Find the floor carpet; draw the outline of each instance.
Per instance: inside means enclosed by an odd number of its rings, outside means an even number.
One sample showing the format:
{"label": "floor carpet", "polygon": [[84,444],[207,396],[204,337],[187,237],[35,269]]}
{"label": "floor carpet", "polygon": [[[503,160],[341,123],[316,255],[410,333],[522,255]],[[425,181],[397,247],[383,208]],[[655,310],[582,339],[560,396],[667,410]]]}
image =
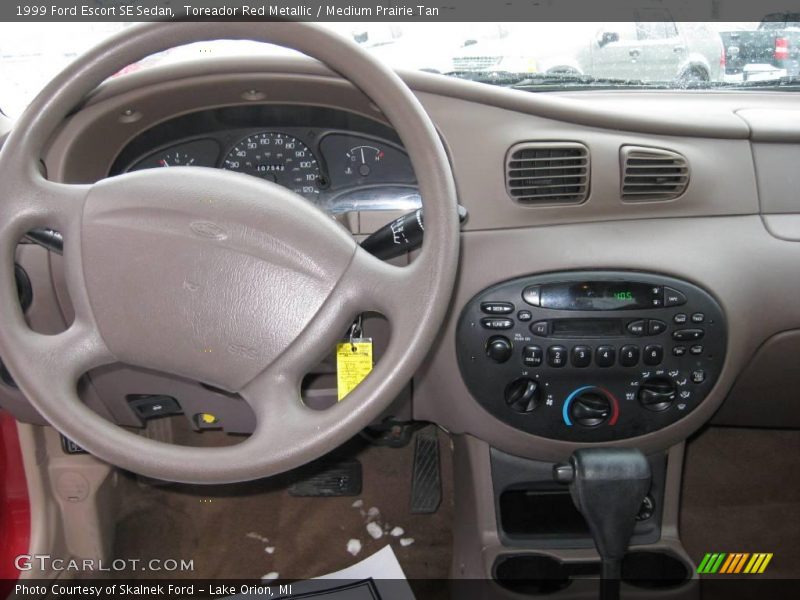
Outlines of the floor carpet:
{"label": "floor carpet", "polygon": [[[276,478],[227,486],[144,485],[131,475],[125,483],[130,489],[125,494],[116,531],[114,554],[116,558],[180,558],[193,559],[195,571],[183,575],[195,578],[239,578],[258,579],[268,573],[277,572],[282,580],[309,578],[347,567],[390,543],[408,579],[435,580],[448,577],[451,557],[453,503],[451,449],[448,437],[438,432],[443,480],[443,502],[437,513],[429,515],[411,515],[409,508],[414,442],[401,449],[375,446],[356,440],[341,452],[342,456],[356,456],[363,464],[363,490],[357,497],[309,498],[291,497],[287,491],[289,478]],[[384,532],[380,539],[373,539],[366,527],[370,521],[376,522]],[[358,540],[362,549],[355,557],[347,551],[349,540]],[[401,527],[404,534],[395,537],[385,532]]]}
{"label": "floor carpet", "polygon": [[704,430],[687,445],[682,497],[680,531],[683,542],[692,559],[698,564],[706,552],[771,552],[775,555],[762,577],[776,579],[800,579],[800,448],[800,431],[729,428],[715,427]]}

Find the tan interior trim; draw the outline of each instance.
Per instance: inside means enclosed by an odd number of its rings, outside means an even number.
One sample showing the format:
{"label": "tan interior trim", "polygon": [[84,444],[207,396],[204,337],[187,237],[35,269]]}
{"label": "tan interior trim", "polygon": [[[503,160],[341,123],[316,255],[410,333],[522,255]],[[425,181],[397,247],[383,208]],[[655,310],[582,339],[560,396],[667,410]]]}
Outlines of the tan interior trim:
{"label": "tan interior trim", "polygon": [[[644,103],[635,110],[628,110],[620,107],[598,106],[578,99],[551,94],[525,93],[506,88],[476,83],[445,76],[423,72],[399,70],[401,77],[413,90],[452,98],[456,98],[529,114],[595,127],[605,127],[658,134],[700,137],[705,136],[733,139],[746,139],[750,132],[748,126],[731,111],[710,110],[699,103],[691,110],[681,111],[665,119],[663,114]],[[206,75],[257,72],[305,74],[335,77],[334,73],[315,61],[301,57],[235,57],[202,61],[202,72]],[[175,81],[198,74],[198,62],[188,61],[134,73],[129,76],[107,82],[89,99],[91,103],[163,80]]]}

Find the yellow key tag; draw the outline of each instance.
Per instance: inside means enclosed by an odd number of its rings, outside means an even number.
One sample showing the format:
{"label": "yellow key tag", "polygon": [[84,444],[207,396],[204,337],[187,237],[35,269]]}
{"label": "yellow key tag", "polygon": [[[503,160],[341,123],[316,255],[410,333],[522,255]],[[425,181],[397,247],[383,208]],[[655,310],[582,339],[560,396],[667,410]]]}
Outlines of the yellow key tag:
{"label": "yellow key tag", "polygon": [[371,371],[373,367],[373,346],[371,338],[355,338],[336,345],[337,380],[338,398],[339,402],[358,385]]}

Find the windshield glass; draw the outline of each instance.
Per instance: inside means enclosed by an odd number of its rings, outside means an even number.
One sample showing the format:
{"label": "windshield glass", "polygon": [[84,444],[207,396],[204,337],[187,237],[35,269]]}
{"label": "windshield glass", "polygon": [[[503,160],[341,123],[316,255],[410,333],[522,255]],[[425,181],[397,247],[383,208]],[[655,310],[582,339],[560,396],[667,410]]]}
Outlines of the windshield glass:
{"label": "windshield glass", "polygon": [[[576,90],[599,87],[625,89],[647,87],[676,88],[716,88],[743,87],[793,89],[800,70],[800,30],[794,13],[767,14],[763,22],[705,23],[673,21],[666,9],[648,8],[636,10],[630,21],[598,23],[370,23],[328,23],[322,24],[353,40],[381,60],[395,68],[424,71],[496,85],[512,86],[528,91]],[[78,55],[104,39],[133,23],[0,23],[0,74],[3,84],[0,94],[0,109],[12,116],[18,115],[48,80]],[[292,55],[290,51],[269,45],[221,40],[176,48],[150,57],[119,72],[116,77],[174,62],[206,59],[217,56]]]}

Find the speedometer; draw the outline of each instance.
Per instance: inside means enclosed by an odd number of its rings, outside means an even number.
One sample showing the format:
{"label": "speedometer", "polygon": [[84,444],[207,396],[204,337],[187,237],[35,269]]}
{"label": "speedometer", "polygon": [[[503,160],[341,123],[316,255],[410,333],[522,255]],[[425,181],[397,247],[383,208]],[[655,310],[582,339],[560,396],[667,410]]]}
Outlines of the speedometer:
{"label": "speedometer", "polygon": [[317,159],[306,145],[293,136],[277,132],[262,132],[250,136],[237,143],[224,159],[222,167],[226,169],[244,173],[272,181],[310,199],[317,198],[320,190],[320,171]]}

